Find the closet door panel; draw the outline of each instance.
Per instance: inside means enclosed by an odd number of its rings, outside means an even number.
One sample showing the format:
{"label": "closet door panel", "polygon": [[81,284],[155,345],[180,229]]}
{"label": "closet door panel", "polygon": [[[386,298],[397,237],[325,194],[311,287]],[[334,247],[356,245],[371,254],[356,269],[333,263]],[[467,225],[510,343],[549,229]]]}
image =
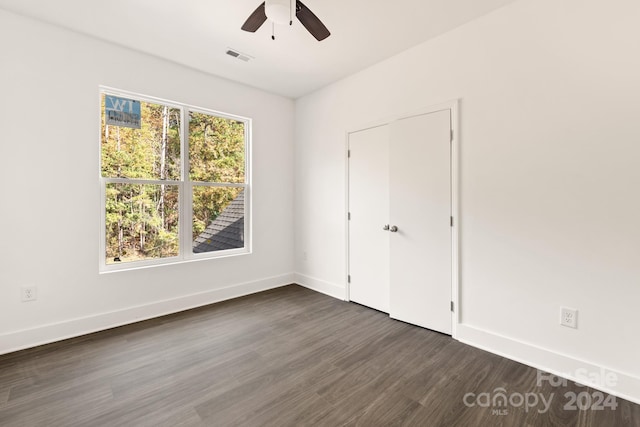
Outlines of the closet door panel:
{"label": "closet door panel", "polygon": [[349,213],[351,218],[349,222],[349,273],[351,280],[349,287],[349,300],[389,313],[389,232],[383,229],[389,220],[389,126],[386,125],[352,133],[349,137]]}
{"label": "closet door panel", "polygon": [[443,111],[402,119],[391,124],[389,153],[390,157],[389,181],[390,225],[398,230],[390,233],[390,314],[393,318],[451,335],[451,314],[450,310],[451,292],[451,185],[450,110]]}

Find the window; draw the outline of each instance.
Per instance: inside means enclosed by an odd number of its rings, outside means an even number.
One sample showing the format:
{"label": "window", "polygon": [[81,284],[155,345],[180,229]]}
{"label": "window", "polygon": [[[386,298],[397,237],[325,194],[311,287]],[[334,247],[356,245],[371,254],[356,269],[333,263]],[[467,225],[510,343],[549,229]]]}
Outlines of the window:
{"label": "window", "polygon": [[181,104],[108,89],[101,89],[100,179],[102,192],[102,208],[101,271],[108,271],[244,253],[249,253],[249,187],[248,152],[251,120]]}

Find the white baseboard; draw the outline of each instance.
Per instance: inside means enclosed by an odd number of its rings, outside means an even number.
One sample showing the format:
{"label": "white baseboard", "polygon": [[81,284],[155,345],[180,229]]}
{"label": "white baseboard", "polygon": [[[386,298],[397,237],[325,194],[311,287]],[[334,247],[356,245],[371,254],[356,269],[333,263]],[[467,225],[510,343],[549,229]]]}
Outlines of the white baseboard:
{"label": "white baseboard", "polygon": [[[234,285],[228,287],[115,311],[3,334],[0,335],[0,354],[8,353],[133,323],[182,311],[295,283],[340,300],[346,300],[346,290],[343,286],[297,273],[293,273]],[[606,367],[555,352],[550,350],[464,324],[458,324],[457,329],[457,339],[462,342],[549,373],[569,379],[635,403],[640,405],[640,378]],[[615,374],[615,385],[605,385],[589,382],[588,377],[590,373],[599,374],[603,372]]]}
{"label": "white baseboard", "polygon": [[307,288],[344,301],[346,300],[346,290],[343,286],[308,276],[298,273],[294,273],[294,281],[295,283]]}
{"label": "white baseboard", "polygon": [[[458,324],[457,329],[457,339],[464,343],[538,369],[599,390],[640,405],[640,378],[606,367],[555,352],[551,350],[503,336],[464,324]],[[603,374],[607,375],[612,374],[615,379],[610,385],[602,378]],[[596,383],[588,380],[595,377]]]}
{"label": "white baseboard", "polygon": [[0,334],[0,354],[8,353],[108,329],[203,306],[226,300],[292,284],[294,280],[294,274],[286,274],[284,275],[238,284],[223,288],[179,297],[174,299],[159,301],[115,311],[44,325],[34,328]]}

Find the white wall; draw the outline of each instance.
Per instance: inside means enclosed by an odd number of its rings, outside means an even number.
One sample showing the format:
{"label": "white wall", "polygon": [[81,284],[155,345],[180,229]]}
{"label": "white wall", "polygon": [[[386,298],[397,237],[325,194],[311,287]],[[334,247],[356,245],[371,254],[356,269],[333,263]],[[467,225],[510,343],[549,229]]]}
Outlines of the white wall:
{"label": "white wall", "polygon": [[[638,50],[640,35],[640,3],[635,0],[522,0],[296,101],[296,268],[298,279],[337,296],[344,295],[346,268],[345,189],[345,132],[364,124],[457,98],[461,99],[460,196],[461,324],[458,329],[458,339],[522,361],[576,378],[575,369],[605,367],[619,375],[618,386],[604,388],[640,402],[640,345],[637,338],[640,325],[640,196],[640,56]],[[560,305],[579,309],[579,328],[574,330],[559,326]]]}
{"label": "white wall", "polygon": [[[0,175],[3,190],[0,214],[0,353],[135,320],[289,283],[293,280],[293,127],[294,105],[292,100],[203,74],[168,62],[11,14],[0,10],[0,133],[2,164]],[[99,198],[98,168],[99,108],[98,85],[104,85],[253,118],[253,254],[249,255],[98,275]],[[26,303],[19,302],[21,285],[38,285],[38,301]]]}

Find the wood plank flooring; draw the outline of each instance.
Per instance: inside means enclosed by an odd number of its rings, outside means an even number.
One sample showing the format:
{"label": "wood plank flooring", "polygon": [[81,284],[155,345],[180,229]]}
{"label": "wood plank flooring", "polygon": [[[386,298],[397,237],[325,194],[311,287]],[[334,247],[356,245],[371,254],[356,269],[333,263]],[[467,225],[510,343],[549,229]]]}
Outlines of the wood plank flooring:
{"label": "wood plank flooring", "polygon": [[[640,426],[640,406],[618,398],[616,410],[566,410],[566,393],[600,393],[571,383],[555,388],[548,382],[537,385],[537,370],[460,343],[447,336],[390,319],[387,315],[355,304],[339,301],[292,284],[283,288],[11,354],[0,356],[0,426],[304,426],[308,425],[331,426]],[[514,404],[487,406],[483,398],[497,396],[501,390]],[[519,395],[532,401],[534,394],[551,402],[547,411],[541,401],[535,406],[520,405]]]}

